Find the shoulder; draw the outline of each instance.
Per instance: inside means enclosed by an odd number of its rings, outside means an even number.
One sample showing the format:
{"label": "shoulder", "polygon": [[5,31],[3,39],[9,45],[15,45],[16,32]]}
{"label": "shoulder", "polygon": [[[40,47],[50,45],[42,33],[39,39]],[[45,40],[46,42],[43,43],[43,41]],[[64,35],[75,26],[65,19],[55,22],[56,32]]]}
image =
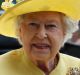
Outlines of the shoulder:
{"label": "shoulder", "polygon": [[[13,50],[4,54],[0,56],[0,75],[17,75],[18,72],[16,71],[21,70],[19,71],[23,72],[21,71],[24,65],[22,65],[23,63],[21,60],[22,54],[21,56],[22,51],[20,49],[18,50]],[[19,73],[18,75],[20,75]]]}
{"label": "shoulder", "polygon": [[7,62],[15,60],[19,60],[20,54],[20,49],[15,49],[17,50],[13,50],[4,54],[0,55],[0,64],[4,62]]}
{"label": "shoulder", "polygon": [[65,65],[65,70],[66,68],[67,75],[73,75],[74,74],[75,75],[80,74],[80,59],[69,55],[64,54],[60,54],[60,57],[63,63],[62,65]]}
{"label": "shoulder", "polygon": [[80,66],[80,59],[69,55],[60,53],[60,56],[64,62],[65,63],[71,66],[72,65],[73,66],[78,65],[76,66]]}
{"label": "shoulder", "polygon": [[10,66],[11,68],[13,64],[18,65],[18,62],[19,64],[21,60],[21,56],[20,52],[21,54],[21,49],[17,49],[19,50],[13,50],[2,55],[0,55],[0,71],[2,68],[6,68]]}

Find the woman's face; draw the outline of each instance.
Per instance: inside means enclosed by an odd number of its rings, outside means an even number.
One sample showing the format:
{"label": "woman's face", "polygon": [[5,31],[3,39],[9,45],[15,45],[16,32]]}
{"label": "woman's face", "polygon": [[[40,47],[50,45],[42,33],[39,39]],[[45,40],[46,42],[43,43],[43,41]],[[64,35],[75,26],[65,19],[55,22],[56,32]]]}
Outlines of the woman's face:
{"label": "woman's face", "polygon": [[44,60],[42,61],[50,60],[50,59],[55,57],[59,50],[62,45],[64,39],[63,24],[62,19],[62,15],[59,14],[61,13],[55,12],[49,12],[45,11],[47,12],[36,12],[23,15],[23,21],[21,23],[19,31],[20,38],[23,44],[24,49],[26,53],[30,58],[30,59],[35,60]]}

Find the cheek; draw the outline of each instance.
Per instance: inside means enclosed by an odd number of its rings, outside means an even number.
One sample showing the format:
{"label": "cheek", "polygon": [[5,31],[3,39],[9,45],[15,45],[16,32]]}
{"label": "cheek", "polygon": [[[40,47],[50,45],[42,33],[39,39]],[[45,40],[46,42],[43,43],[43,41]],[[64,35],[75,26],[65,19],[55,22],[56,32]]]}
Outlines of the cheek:
{"label": "cheek", "polygon": [[27,34],[27,31],[23,36],[22,40],[25,47],[29,47],[32,39],[33,37],[33,35]]}
{"label": "cheek", "polygon": [[26,33],[22,35],[22,41],[24,50],[26,54],[30,55],[31,50],[29,49],[31,49],[31,45],[29,44],[31,44],[32,36],[29,34]]}
{"label": "cheek", "polygon": [[20,38],[25,45],[29,44],[34,35],[34,33],[28,30],[29,29],[24,26],[26,25],[22,25],[20,31]]}
{"label": "cheek", "polygon": [[59,51],[59,50],[63,43],[64,37],[62,31],[57,31],[55,32],[49,34],[50,37],[48,38],[52,40],[49,41],[51,41],[52,47],[52,51],[55,51],[53,52],[58,51]]}
{"label": "cheek", "polygon": [[53,33],[53,35],[51,35],[51,42],[52,46],[51,51],[51,57],[55,57],[56,55],[59,51],[63,43],[63,38],[62,33],[59,32],[59,34],[57,33]]}

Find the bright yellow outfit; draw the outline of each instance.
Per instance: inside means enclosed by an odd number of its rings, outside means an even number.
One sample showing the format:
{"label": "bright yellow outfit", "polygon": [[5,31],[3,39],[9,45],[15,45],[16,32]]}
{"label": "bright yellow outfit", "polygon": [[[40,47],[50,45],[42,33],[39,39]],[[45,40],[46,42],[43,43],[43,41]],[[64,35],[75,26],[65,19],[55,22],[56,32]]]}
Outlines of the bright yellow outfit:
{"label": "bright yellow outfit", "polygon": [[[0,56],[0,75],[45,75],[43,71],[41,70],[28,59],[24,54],[23,50],[21,49],[17,50],[14,50]],[[77,72],[78,73],[79,72],[80,74],[80,68],[79,70],[80,64],[80,59],[67,55],[63,54],[60,53],[59,56],[60,56],[59,59],[60,57],[57,67],[48,75],[70,75],[66,73],[70,72],[69,69],[71,68],[76,69],[72,71],[71,69],[72,72]]]}

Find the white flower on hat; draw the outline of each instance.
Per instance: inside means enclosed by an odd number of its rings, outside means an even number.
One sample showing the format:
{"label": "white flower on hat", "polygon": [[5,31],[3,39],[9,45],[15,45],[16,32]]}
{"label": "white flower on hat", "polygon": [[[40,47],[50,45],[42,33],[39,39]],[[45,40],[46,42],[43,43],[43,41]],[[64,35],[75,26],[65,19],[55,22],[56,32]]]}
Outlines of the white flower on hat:
{"label": "white flower on hat", "polygon": [[4,10],[6,10],[11,7],[15,5],[11,2],[14,0],[4,0],[6,1],[2,3],[1,8]]}

